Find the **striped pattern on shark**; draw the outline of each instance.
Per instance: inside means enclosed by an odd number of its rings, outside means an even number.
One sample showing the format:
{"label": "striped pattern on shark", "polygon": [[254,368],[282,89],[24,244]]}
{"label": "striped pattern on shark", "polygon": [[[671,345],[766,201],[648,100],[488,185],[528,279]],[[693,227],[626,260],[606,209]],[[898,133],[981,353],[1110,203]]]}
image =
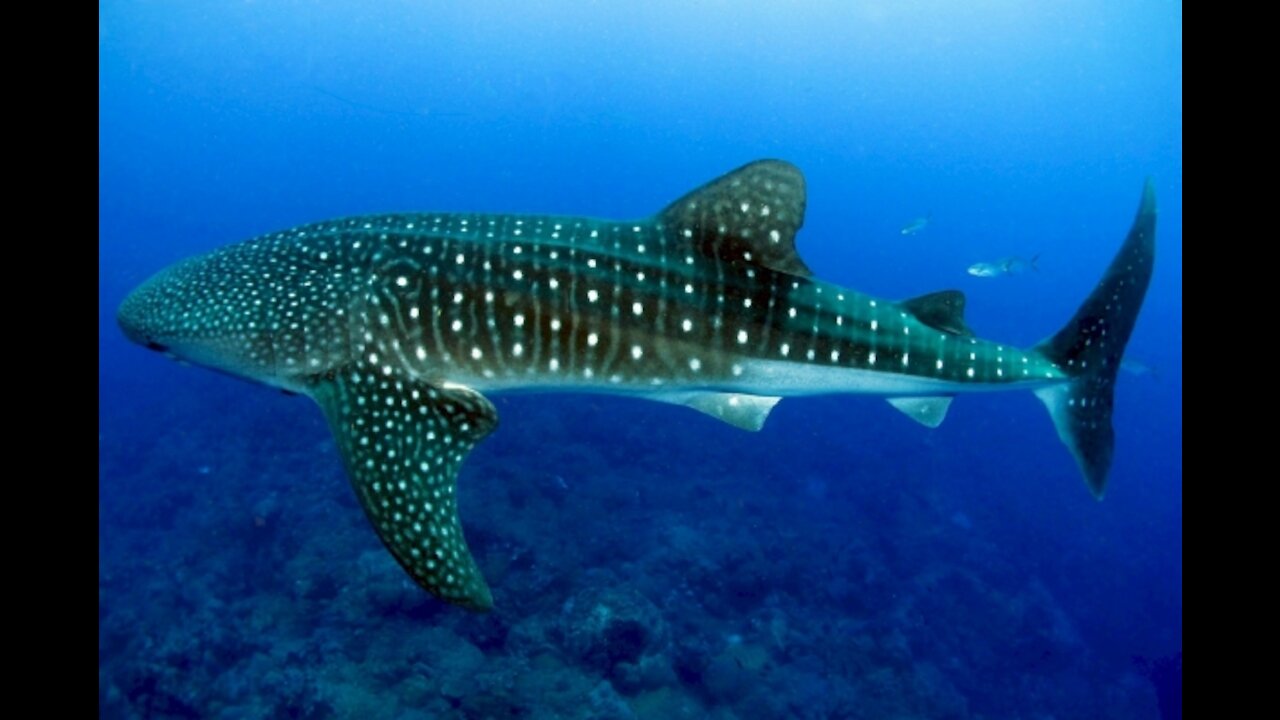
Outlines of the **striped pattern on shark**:
{"label": "striped pattern on shark", "polygon": [[805,182],[798,168],[768,159],[744,166],[686,195],[652,217],[627,221],[551,216],[430,213],[364,216],[317,223],[263,236],[176,264],[147,281],[124,300],[117,317],[128,338],[181,359],[314,398],[328,418],[358,497],[381,540],[416,582],[445,601],[483,611],[493,599],[465,543],[456,510],[456,475],[467,453],[497,425],[496,411],[483,393],[511,390],[606,392],[683,404],[745,429],[758,430],[780,397],[827,393],[873,393],[930,428],[941,423],[954,394],[983,391],[1031,389],[1043,400],[1093,494],[1102,497],[1112,454],[1111,410],[1116,372],[1146,292],[1154,261],[1155,199],[1148,180],[1130,234],[1099,284],[1067,325],[1044,343],[1026,350],[976,337],[963,321],[964,296],[948,290],[896,303],[815,279],[795,251],[795,238],[805,215]]}

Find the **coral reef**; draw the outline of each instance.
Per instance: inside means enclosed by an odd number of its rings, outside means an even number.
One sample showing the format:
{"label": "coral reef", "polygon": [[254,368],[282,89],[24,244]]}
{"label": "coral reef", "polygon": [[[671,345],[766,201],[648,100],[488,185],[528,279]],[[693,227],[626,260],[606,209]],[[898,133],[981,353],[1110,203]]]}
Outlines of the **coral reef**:
{"label": "coral reef", "polygon": [[[1127,656],[1111,650],[1090,619],[1099,608],[1074,591],[1076,566],[1017,549],[996,510],[970,504],[956,520],[963,497],[915,480],[881,454],[859,459],[872,474],[852,483],[820,460],[780,456],[777,447],[717,441],[729,432],[668,409],[626,406],[634,437],[596,437],[579,429],[624,406],[620,399],[565,399],[555,408],[518,400],[499,400],[512,419],[465,467],[460,493],[468,538],[495,591],[496,611],[480,616],[440,604],[411,583],[365,524],[318,418],[282,435],[269,429],[298,409],[284,398],[252,407],[229,405],[217,424],[151,416],[120,427],[149,427],[155,444],[102,443],[99,602],[99,712],[103,718],[562,718],[599,720],[797,718],[1159,717],[1156,691]],[[578,438],[546,447],[536,439],[576,429]],[[660,455],[635,455],[640,447],[662,447]]]}

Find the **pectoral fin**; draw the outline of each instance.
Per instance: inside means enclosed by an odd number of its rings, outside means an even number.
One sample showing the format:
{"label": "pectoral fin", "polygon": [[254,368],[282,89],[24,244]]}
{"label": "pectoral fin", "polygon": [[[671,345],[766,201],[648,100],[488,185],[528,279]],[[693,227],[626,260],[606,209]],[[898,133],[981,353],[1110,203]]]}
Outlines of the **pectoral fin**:
{"label": "pectoral fin", "polygon": [[475,611],[492,608],[492,596],[467,547],[457,515],[456,481],[459,468],[469,451],[497,425],[497,414],[491,403],[476,391],[462,386],[399,381],[354,373],[316,380],[310,393],[321,406],[330,424],[360,503],[383,543],[418,584],[442,599]]}

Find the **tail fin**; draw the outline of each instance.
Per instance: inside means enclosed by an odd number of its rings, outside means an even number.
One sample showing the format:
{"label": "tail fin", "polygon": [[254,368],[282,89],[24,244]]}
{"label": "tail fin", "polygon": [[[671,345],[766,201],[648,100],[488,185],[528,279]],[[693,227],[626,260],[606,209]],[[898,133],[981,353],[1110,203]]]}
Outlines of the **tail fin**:
{"label": "tail fin", "polygon": [[1035,392],[1049,411],[1060,438],[1073,454],[1089,488],[1098,500],[1103,497],[1113,453],[1114,435],[1111,421],[1114,385],[1125,347],[1130,337],[1146,293],[1154,264],[1156,209],[1154,186],[1148,177],[1137,214],[1127,238],[1101,280],[1073,317],[1057,334],[1035,348],[1073,378],[1069,383],[1044,388]]}

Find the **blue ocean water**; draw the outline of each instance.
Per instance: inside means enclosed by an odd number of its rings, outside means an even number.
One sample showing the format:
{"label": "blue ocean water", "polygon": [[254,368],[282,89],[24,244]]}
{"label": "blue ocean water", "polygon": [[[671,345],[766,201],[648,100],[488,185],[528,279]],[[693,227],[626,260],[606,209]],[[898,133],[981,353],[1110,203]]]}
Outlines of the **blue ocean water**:
{"label": "blue ocean water", "polygon": [[[532,3],[100,3],[100,713],[101,717],[964,718],[1180,717],[1182,622],[1182,12],[1180,3],[1024,2]],[[128,290],[172,261],[295,224],[362,213],[443,209],[643,217],[705,181],[762,156],[788,159],[806,172],[810,200],[798,251],[818,277],[892,299],[953,287],[968,294],[967,322],[982,336],[1030,346],[1060,328],[1095,284],[1130,225],[1144,177],[1153,176],[1159,201],[1158,263],[1116,392],[1116,454],[1106,500],[1093,501],[1039,402],[1028,392],[962,395],[936,431],[918,426],[875,397],[837,396],[784,400],[755,435],[681,408],[601,395],[495,395],[501,424],[464,465],[459,487],[466,536],[495,592],[496,611],[478,616],[441,604],[413,585],[379,543],[354,498],[325,423],[313,403],[145,352],[120,335],[114,311]],[[1039,270],[990,279],[968,275],[971,263],[1037,255]],[[900,230],[922,216],[929,222],[913,235]]]}

